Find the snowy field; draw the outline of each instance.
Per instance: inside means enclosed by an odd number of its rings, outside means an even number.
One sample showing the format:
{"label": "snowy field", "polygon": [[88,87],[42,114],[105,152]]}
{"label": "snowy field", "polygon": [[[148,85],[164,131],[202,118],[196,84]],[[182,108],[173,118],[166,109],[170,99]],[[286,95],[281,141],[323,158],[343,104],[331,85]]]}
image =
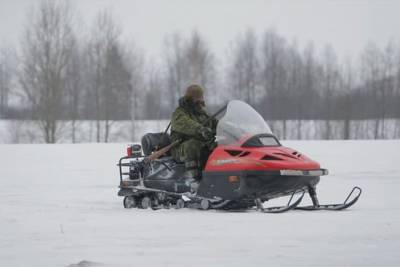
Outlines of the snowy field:
{"label": "snowy field", "polygon": [[260,266],[400,266],[400,140],[384,141],[288,141],[283,144],[297,149],[317,160],[330,171],[331,175],[322,178],[318,190],[321,203],[341,202],[354,184],[363,188],[363,194],[357,204],[347,211],[337,212],[320,211],[316,212],[294,211],[283,214],[263,214],[255,212],[229,212],[186,210],[127,210],[122,207],[122,198],[117,197],[118,175],[116,164],[119,157],[124,153],[126,144],[32,145],[0,145],[0,266],[65,266],[227,266],[231,267]]}

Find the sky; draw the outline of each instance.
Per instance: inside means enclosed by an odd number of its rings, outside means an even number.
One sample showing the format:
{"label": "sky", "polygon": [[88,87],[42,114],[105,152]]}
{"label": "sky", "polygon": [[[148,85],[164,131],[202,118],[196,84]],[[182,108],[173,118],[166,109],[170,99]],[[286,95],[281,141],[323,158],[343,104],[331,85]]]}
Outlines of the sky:
{"label": "sky", "polygon": [[[392,0],[259,0],[69,0],[83,19],[79,24],[88,26],[98,11],[104,9],[111,9],[124,32],[124,37],[135,42],[149,57],[158,57],[162,52],[163,41],[166,35],[176,32],[188,34],[194,29],[200,32],[206,39],[210,48],[219,57],[225,56],[230,42],[247,29],[252,28],[259,34],[268,29],[274,29],[281,35],[290,40],[296,39],[299,44],[303,45],[310,41],[314,42],[316,49],[320,50],[329,43],[337,52],[340,57],[353,57],[358,54],[369,41],[382,46],[392,39],[396,41],[400,41],[400,17],[397,13],[400,9],[400,1]],[[26,21],[27,13],[38,0],[0,0],[0,42],[13,45],[17,44]]]}

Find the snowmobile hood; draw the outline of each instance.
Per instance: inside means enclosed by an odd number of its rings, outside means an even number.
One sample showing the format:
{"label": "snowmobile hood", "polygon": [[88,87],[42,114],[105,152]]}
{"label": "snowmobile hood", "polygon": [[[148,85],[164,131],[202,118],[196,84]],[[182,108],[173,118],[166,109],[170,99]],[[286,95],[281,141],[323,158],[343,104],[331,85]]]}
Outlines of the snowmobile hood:
{"label": "snowmobile hood", "polygon": [[244,171],[255,170],[259,171],[266,170],[313,170],[320,169],[320,165],[303,154],[293,149],[281,146],[271,147],[247,147],[231,146],[218,146],[213,152],[209,158],[206,166],[205,171]]}
{"label": "snowmobile hood", "polygon": [[205,171],[235,171],[290,170],[313,170],[320,169],[320,165],[301,153],[289,148],[282,146],[281,144],[261,115],[253,108],[249,105],[241,101],[235,100],[229,102],[225,115],[219,121],[217,127],[217,138],[218,146],[210,156],[206,165]]}

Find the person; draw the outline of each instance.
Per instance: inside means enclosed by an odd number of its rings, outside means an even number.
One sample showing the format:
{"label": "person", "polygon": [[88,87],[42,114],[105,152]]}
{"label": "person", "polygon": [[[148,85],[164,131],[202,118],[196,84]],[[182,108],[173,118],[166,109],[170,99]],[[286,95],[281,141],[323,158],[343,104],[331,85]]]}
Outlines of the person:
{"label": "person", "polygon": [[204,96],[204,91],[201,86],[194,84],[187,88],[184,96],[179,99],[179,105],[173,113],[171,121],[171,138],[172,142],[179,140],[179,144],[172,148],[171,153],[174,159],[185,164],[185,169],[184,178],[190,183],[197,183],[201,177],[201,172],[205,165],[209,155],[216,145],[215,140],[217,120],[208,115],[205,107]]}

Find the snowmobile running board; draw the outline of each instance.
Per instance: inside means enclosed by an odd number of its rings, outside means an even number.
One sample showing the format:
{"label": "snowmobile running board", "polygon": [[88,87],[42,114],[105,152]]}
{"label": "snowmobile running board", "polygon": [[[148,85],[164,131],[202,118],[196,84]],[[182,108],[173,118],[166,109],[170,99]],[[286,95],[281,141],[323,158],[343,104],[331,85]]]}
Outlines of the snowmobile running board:
{"label": "snowmobile running board", "polygon": [[[312,192],[309,191],[310,195],[313,200],[314,205],[306,206],[298,206],[293,209],[300,210],[311,211],[320,210],[324,210],[335,211],[347,209],[357,202],[362,192],[362,189],[358,187],[354,187],[349,194],[343,203],[337,204],[329,204],[319,205],[317,199],[315,203],[314,197],[316,200],[316,195],[312,195]],[[353,193],[357,194],[349,201],[349,200],[353,194]]]}

